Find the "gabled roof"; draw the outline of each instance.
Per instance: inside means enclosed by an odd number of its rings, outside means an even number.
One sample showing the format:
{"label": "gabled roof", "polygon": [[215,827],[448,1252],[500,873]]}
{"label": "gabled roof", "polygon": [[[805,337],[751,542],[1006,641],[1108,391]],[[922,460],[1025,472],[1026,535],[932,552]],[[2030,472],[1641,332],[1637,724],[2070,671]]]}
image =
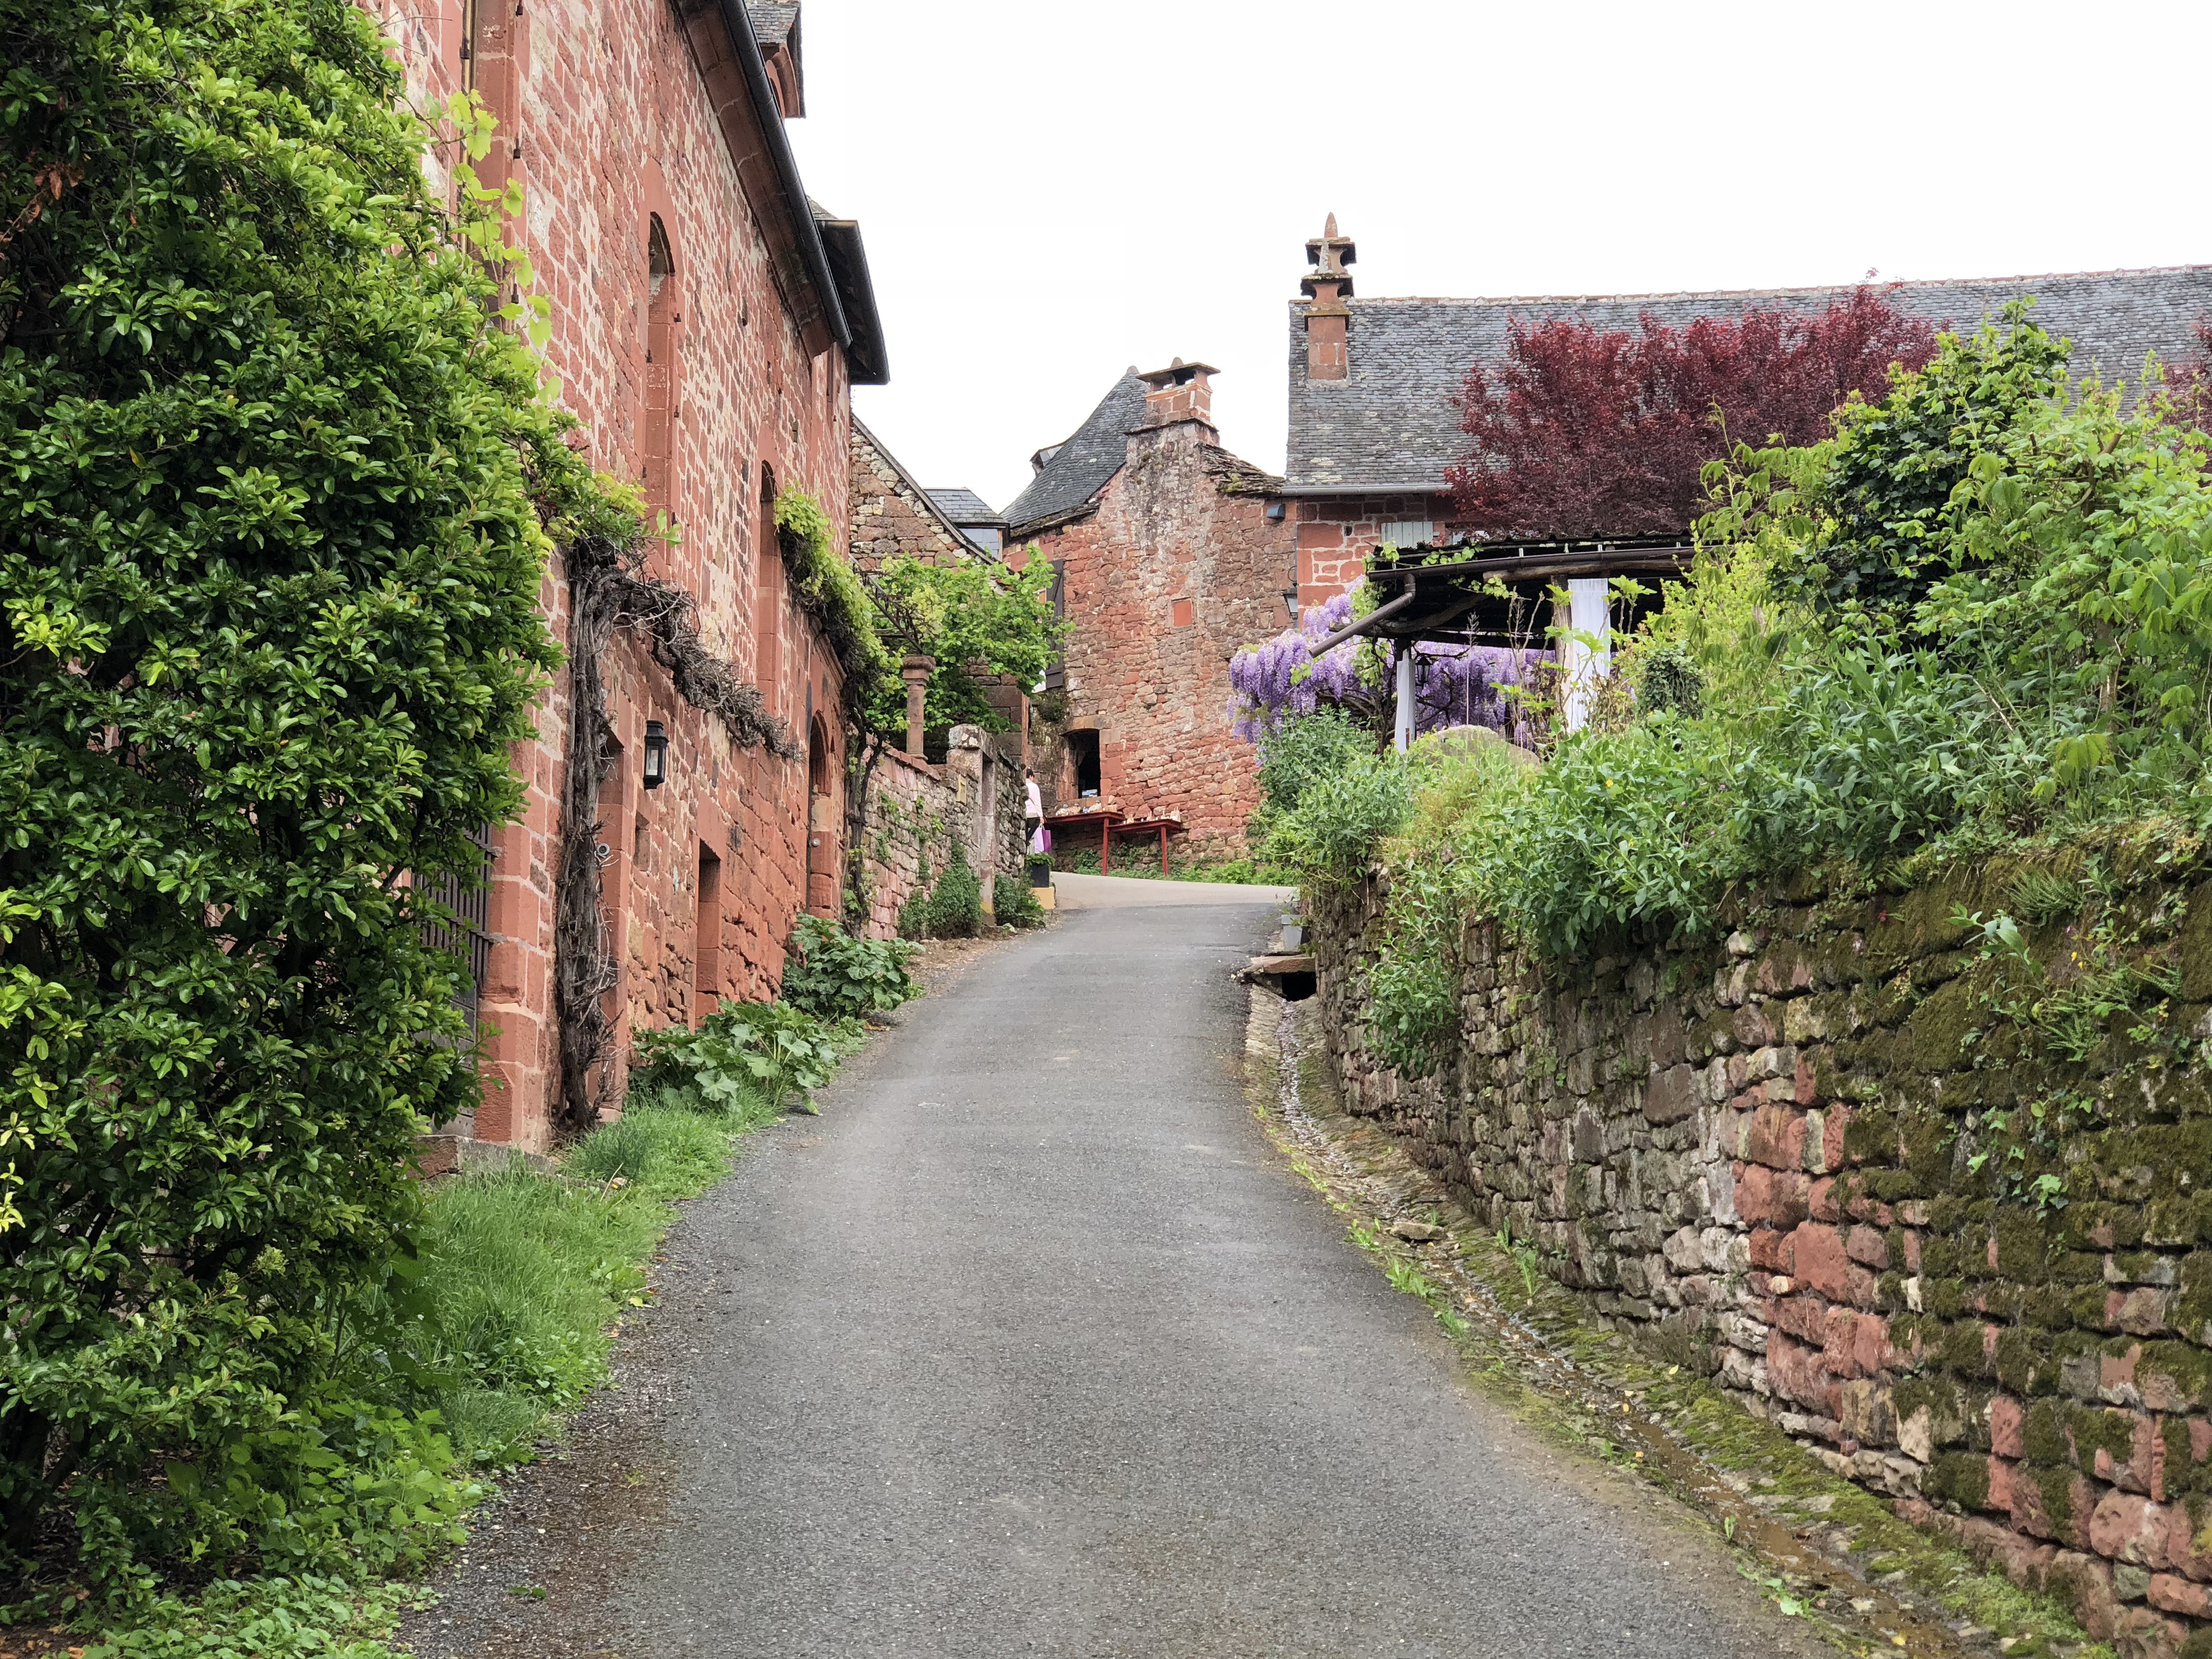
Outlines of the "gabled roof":
{"label": "gabled roof", "polygon": [[[1637,331],[1645,313],[1677,327],[1698,318],[1736,318],[1753,307],[1817,310],[1853,293],[1855,285],[1820,288],[1598,296],[1542,296],[1500,299],[1395,298],[1349,299],[1348,379],[1308,380],[1304,301],[1290,305],[1290,402],[1286,487],[1291,493],[1443,489],[1444,470],[1464,453],[1459,412],[1449,401],[1475,362],[1494,369],[1507,358],[1510,319],[1578,318],[1601,330]],[[2073,372],[2096,372],[2108,382],[2138,377],[2148,350],[2174,362],[2192,350],[2194,324],[2212,311],[2212,264],[2146,270],[1872,285],[1902,313],[1937,325],[1971,330],[2014,296],[2036,295],[2033,319],[2050,332],[2074,341]]]}
{"label": "gabled roof", "polygon": [[764,58],[779,50],[782,61],[771,73],[783,82],[778,91],[787,104],[785,113],[788,118],[799,118],[805,116],[803,70],[800,36],[800,6],[796,3],[747,3],[744,9]]}
{"label": "gabled roof", "polygon": [[929,489],[927,493],[943,514],[954,524],[963,526],[977,526],[1002,528],[1006,520],[973,491],[963,488]]}
{"label": "gabled roof", "polygon": [[1133,367],[1118,380],[1072,436],[1053,449],[1042,471],[1004,512],[1012,537],[1018,538],[1048,521],[1084,511],[1126,461],[1127,434],[1142,422],[1147,386]]}
{"label": "gabled roof", "polygon": [[1213,480],[1218,494],[1262,496],[1273,496],[1281,493],[1283,480],[1215,444],[1202,444],[1198,450],[1201,465]]}
{"label": "gabled roof", "polygon": [[933,523],[955,549],[964,548],[981,557],[997,558],[996,552],[973,541],[965,532],[961,520],[950,513],[938,498],[947,492],[928,490],[920,485],[889,447],[854,414],[852,418],[854,444],[872,453],[891,474],[912,501],[916,513]]}

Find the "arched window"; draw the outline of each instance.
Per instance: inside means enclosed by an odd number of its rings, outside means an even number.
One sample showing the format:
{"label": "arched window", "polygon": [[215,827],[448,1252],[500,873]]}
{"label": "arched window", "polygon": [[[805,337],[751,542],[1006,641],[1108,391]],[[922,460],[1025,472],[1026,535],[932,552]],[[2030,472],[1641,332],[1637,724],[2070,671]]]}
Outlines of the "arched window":
{"label": "arched window", "polygon": [[676,518],[673,472],[674,347],[675,266],[669,238],[659,215],[649,218],[647,252],[648,279],[644,428],[642,435],[642,485],[649,509]]}

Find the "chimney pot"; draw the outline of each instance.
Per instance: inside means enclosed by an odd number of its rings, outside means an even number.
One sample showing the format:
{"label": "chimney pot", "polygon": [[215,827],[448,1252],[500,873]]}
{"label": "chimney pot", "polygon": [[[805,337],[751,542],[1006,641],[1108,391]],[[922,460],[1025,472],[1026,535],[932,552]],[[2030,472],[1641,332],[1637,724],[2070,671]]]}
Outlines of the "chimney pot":
{"label": "chimney pot", "polygon": [[1309,341],[1308,377],[1310,381],[1348,379],[1348,300],[1353,294],[1352,280],[1345,267],[1357,261],[1356,246],[1352,240],[1339,234],[1334,214],[1328,214],[1322,234],[1306,242],[1308,264],[1315,268],[1301,277],[1301,292],[1310,298],[1304,316]]}
{"label": "chimney pot", "polygon": [[1219,371],[1202,362],[1185,363],[1178,356],[1167,368],[1138,374],[1148,387],[1141,429],[1164,427],[1193,420],[1212,428],[1210,377]]}

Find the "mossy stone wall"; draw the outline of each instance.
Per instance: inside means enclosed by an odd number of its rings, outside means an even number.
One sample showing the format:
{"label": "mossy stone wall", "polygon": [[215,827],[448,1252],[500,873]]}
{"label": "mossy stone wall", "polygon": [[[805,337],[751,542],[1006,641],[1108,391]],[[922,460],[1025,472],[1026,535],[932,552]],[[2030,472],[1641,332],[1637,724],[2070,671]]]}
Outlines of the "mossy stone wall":
{"label": "mossy stone wall", "polygon": [[[2024,1582],[2069,1589],[2092,1630],[2141,1655],[2212,1654],[2212,1099],[2199,1049],[2212,1043],[2212,869],[2166,844],[2077,850],[2045,867],[1998,860],[1909,890],[1832,890],[1817,880],[1731,902],[1711,942],[1543,963],[1480,917],[1464,926],[1460,1039],[1437,1075],[1409,1079],[1380,1064],[1364,1038],[1364,969],[1382,936],[1385,876],[1316,898],[1321,994],[1339,1080],[1350,1109],[1381,1118],[1478,1213],[1540,1249],[1547,1271],[1620,1326],[1645,1329],[1844,1472],[1975,1542]],[[2027,892],[2045,914],[1992,933],[1975,922],[2018,910]]]}

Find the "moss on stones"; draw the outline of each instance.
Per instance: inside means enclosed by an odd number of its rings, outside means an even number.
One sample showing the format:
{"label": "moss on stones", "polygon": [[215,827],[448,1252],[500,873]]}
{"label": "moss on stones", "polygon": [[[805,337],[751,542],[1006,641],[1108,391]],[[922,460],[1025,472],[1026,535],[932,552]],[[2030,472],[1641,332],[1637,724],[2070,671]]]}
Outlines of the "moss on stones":
{"label": "moss on stones", "polygon": [[1933,1501],[1952,1503],[1970,1512],[1989,1507],[1989,1473],[1987,1458],[1970,1452],[1947,1452],[1938,1455],[1923,1480],[1923,1492]]}

